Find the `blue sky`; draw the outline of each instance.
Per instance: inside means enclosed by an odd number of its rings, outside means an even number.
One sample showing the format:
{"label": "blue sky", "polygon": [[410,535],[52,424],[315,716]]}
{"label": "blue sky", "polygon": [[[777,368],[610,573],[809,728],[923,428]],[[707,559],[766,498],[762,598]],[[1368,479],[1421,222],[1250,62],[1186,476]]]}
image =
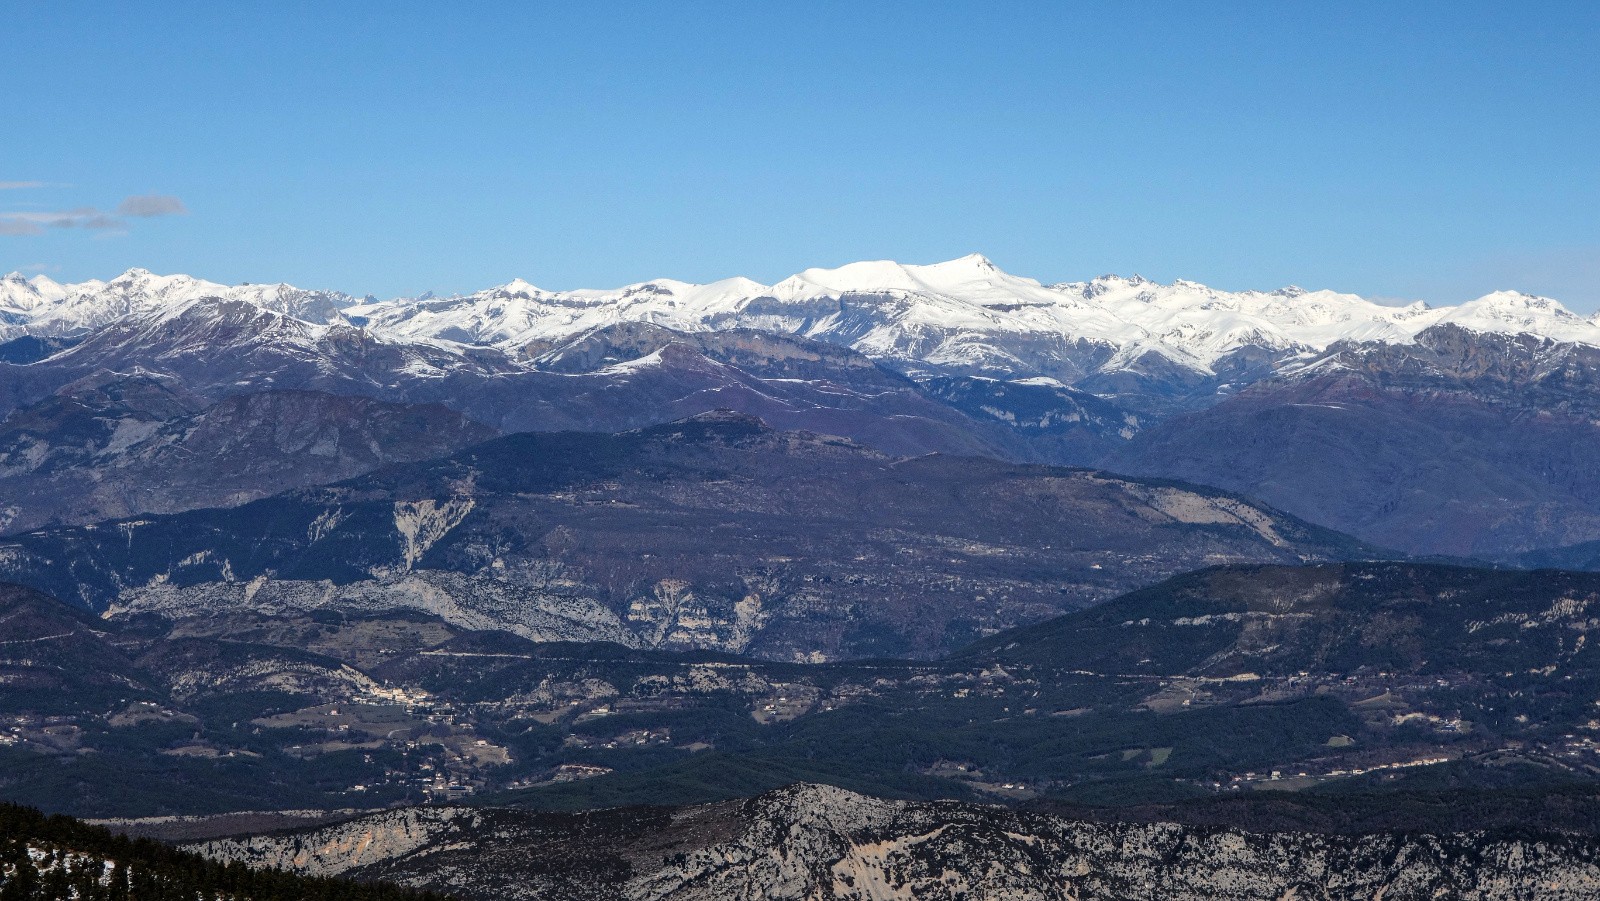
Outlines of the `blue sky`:
{"label": "blue sky", "polygon": [[1197,280],[1234,290],[1290,284],[1451,303],[1505,287],[1550,294],[1583,311],[1600,304],[1600,3],[809,3],[385,4],[63,3],[6,3],[0,11],[7,47],[0,83],[11,134],[1,150],[0,270],[42,271],[61,280],[111,276],[133,265],[233,282],[274,280],[381,295],[469,290],[521,276],[545,287],[612,286],[662,275],[700,281],[739,274],[770,282],[806,266],[882,258],[926,263],[981,250],[1006,269],[1053,282],[1115,272]]}

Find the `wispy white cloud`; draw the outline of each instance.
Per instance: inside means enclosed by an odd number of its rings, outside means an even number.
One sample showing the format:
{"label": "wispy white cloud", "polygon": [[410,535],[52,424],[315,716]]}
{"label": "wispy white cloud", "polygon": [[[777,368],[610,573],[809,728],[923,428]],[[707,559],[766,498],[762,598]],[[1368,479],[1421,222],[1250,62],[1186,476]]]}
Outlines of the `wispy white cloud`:
{"label": "wispy white cloud", "polygon": [[[18,210],[0,211],[0,236],[25,236],[42,234],[46,229],[84,229],[98,231],[104,236],[118,236],[126,234],[129,224],[126,217],[145,218],[188,214],[188,209],[181,199],[173,195],[131,195],[122,201],[113,212],[93,207],[79,207],[67,210],[51,211]],[[0,187],[28,184],[19,182],[0,182]]]}
{"label": "wispy white cloud", "polygon": [[0,181],[0,190],[13,190],[35,188],[46,187],[48,183],[37,181]]}
{"label": "wispy white cloud", "polygon": [[[92,207],[82,207],[69,210],[37,212],[33,211],[17,211],[0,213],[0,222],[18,223],[39,228],[78,228],[99,229],[123,227],[125,223],[114,216]],[[37,231],[20,231],[21,234],[37,234]]]}
{"label": "wispy white cloud", "polygon": [[130,196],[124,199],[115,210],[117,214],[141,218],[185,214],[189,212],[186,206],[180,198],[170,195],[151,194]]}

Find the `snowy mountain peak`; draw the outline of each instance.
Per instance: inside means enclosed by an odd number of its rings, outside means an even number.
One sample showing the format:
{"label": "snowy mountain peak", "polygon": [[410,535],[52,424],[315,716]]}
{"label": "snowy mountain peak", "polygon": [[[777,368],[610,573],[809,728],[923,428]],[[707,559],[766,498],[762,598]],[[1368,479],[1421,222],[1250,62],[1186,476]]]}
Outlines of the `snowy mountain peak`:
{"label": "snowy mountain peak", "polygon": [[[123,284],[144,282],[156,278],[150,270],[136,267],[127,270],[109,281],[108,284]],[[189,276],[181,275],[167,276],[166,279],[189,279]]]}
{"label": "snowy mountain peak", "polygon": [[1103,275],[1090,281],[1050,284],[1007,273],[981,253],[924,265],[881,260],[804,270],[769,286],[741,277],[701,284],[659,278],[614,289],[549,291],[520,278],[472,294],[377,301],[274,284],[226,286],[183,275],[160,276],[136,267],[109,281],[64,285],[14,274],[0,281],[0,341],[22,334],[78,335],[123,317],[180,310],[202,297],[238,301],[314,324],[356,323],[375,337],[404,341],[488,345],[510,350],[552,345],[592,330],[625,323],[644,323],[685,332],[746,328],[799,336],[849,347],[904,372],[959,372],[1002,378],[1044,378],[1075,385],[1092,373],[1170,365],[1204,374],[1234,351],[1255,347],[1276,355],[1319,351],[1339,341],[1409,343],[1427,329],[1444,324],[1494,334],[1534,334],[1554,340],[1600,346],[1600,317],[1578,317],[1552,299],[1510,291],[1497,292],[1454,307],[1388,306],[1351,294],[1289,286],[1271,291],[1228,292],[1185,279],[1163,284],[1138,276]]}
{"label": "snowy mountain peak", "polygon": [[871,293],[884,290],[914,290],[916,286],[908,268],[892,261],[862,261],[832,269],[822,268],[808,268],[778,283],[773,289],[781,296],[785,293],[799,294],[808,288],[817,288],[838,293]]}
{"label": "snowy mountain peak", "polygon": [[1455,307],[1440,308],[1431,312],[1440,324],[1453,324],[1473,331],[1509,334],[1531,334],[1562,342],[1590,344],[1600,344],[1594,321],[1575,314],[1553,299],[1514,291],[1497,291]]}
{"label": "snowy mountain peak", "polygon": [[853,263],[833,269],[807,269],[778,283],[772,290],[773,296],[794,298],[849,294],[869,295],[891,293],[922,294],[969,299],[998,290],[1038,288],[1039,282],[1010,275],[979,253],[952,260],[928,265],[903,264],[892,261],[868,261]]}
{"label": "snowy mountain peak", "polygon": [[540,288],[521,278],[515,278],[510,281],[493,289],[497,293],[508,295],[533,297],[546,293]]}
{"label": "snowy mountain peak", "polygon": [[1489,294],[1463,305],[1469,306],[1548,313],[1559,316],[1570,316],[1574,315],[1555,299],[1511,290],[1501,290]]}
{"label": "snowy mountain peak", "polygon": [[975,253],[957,259],[925,266],[905,268],[921,275],[927,281],[942,281],[946,284],[979,283],[997,283],[1020,282],[1026,284],[1038,284],[1035,280],[1017,277],[1005,272],[985,256]]}
{"label": "snowy mountain peak", "polygon": [[990,259],[980,253],[971,253],[957,259],[934,265],[941,268],[965,268],[980,272],[995,272],[999,269]]}
{"label": "snowy mountain peak", "polygon": [[261,308],[316,323],[337,321],[340,309],[353,305],[353,299],[337,293],[305,291],[287,284],[249,284],[230,286],[182,275],[158,275],[137,266],[108,281],[93,280],[64,286],[40,275],[26,282],[0,281],[0,307],[26,312],[26,316],[9,316],[0,322],[0,341],[24,334],[66,336],[83,334],[125,317],[167,313],[183,309],[195,300],[208,297],[245,302]]}

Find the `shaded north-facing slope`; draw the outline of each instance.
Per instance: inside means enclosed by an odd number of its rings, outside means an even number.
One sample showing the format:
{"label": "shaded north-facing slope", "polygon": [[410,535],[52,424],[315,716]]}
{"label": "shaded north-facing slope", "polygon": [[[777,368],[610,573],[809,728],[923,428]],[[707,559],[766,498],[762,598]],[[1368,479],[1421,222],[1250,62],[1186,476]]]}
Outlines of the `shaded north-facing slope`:
{"label": "shaded north-facing slope", "polygon": [[978,641],[960,655],[1002,663],[1025,663],[1127,673],[1144,672],[1226,678],[1244,675],[1283,677],[1305,672],[1337,675],[1373,670],[1412,675],[1518,673],[1551,665],[1586,672],[1600,662],[1600,652],[1582,638],[1600,610],[1600,574],[1556,571],[1528,572],[1413,563],[1356,563],[1306,566],[1228,566],[1186,574],[1076,614]]}
{"label": "shaded north-facing slope", "polygon": [[[1003,428],[979,422],[921,393],[910,380],[882,368],[858,353],[791,336],[737,333],[710,339],[659,329],[624,329],[574,337],[570,343],[514,351],[435,342],[394,340],[348,324],[315,325],[242,300],[204,299],[113,320],[58,353],[22,366],[0,361],[0,412],[40,402],[80,381],[109,372],[155,376],[207,401],[264,391],[309,391],[409,404],[439,404],[501,432],[577,430],[621,431],[723,408],[737,409],[787,427],[848,435],[896,453],[947,452],[1027,455]],[[548,370],[523,355],[538,351]]]}
{"label": "shaded north-facing slope", "polygon": [[1115,448],[1099,462],[1119,471],[1185,479],[1235,490],[1377,544],[1410,552],[1507,561],[1527,552],[1600,540],[1600,358],[1600,350],[1525,336],[1506,337],[1441,326],[1422,333],[1413,345],[1339,344],[1319,357],[1204,410],[1172,417]]}
{"label": "shaded north-facing slope", "polygon": [[0,532],[20,532],[51,525],[76,525],[136,515],[235,505],[290,489],[339,481],[391,463],[439,457],[495,436],[495,432],[439,405],[392,404],[361,397],[291,390],[232,395],[212,403],[165,379],[105,374],[75,383],[36,404],[15,411],[0,424]]}

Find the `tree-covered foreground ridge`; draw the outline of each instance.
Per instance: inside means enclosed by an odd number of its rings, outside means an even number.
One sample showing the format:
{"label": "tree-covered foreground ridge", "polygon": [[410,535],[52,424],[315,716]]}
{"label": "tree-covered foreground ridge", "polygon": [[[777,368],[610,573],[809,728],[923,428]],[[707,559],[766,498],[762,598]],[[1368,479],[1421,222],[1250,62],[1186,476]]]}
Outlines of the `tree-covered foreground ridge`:
{"label": "tree-covered foreground ridge", "polygon": [[151,839],[129,837],[61,815],[48,816],[33,808],[12,804],[0,804],[0,898],[4,901],[320,901],[447,901],[448,896],[434,892],[341,879],[308,877],[271,869],[254,869],[238,863],[219,863]]}

